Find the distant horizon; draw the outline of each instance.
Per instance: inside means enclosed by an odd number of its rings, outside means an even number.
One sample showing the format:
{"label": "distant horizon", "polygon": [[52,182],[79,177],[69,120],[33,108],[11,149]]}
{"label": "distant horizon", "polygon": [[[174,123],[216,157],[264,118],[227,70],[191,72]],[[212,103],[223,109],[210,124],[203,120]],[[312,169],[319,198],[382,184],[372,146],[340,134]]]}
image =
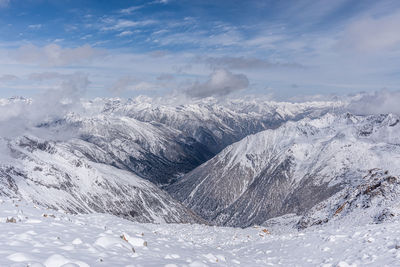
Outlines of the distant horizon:
{"label": "distant horizon", "polygon": [[[183,102],[188,104],[192,103],[211,102],[219,103],[235,101],[252,101],[263,102],[290,103],[294,104],[298,103],[315,102],[337,102],[341,101],[346,102],[370,95],[387,93],[391,95],[396,93],[396,91],[384,90],[369,92],[364,91],[340,95],[338,94],[320,95],[297,96],[285,99],[278,99],[266,94],[249,94],[243,95],[236,93],[230,94],[223,97],[214,96],[210,96],[198,98],[193,98],[189,96],[182,94],[173,93],[165,95],[156,95],[140,94],[129,96],[110,95],[100,96],[80,95],[74,99],[79,99],[82,101],[109,100],[117,99],[122,101],[139,100],[150,103],[164,102],[164,104],[168,104],[169,102],[178,100],[179,105]],[[19,95],[1,96],[0,99],[6,100],[19,99],[34,100],[46,97],[46,92],[56,92],[59,90],[56,86],[55,89],[47,89],[44,93],[38,92],[36,94],[28,95]]]}
{"label": "distant horizon", "polygon": [[185,1],[165,0],[143,1],[84,1],[0,0],[0,98],[15,96],[31,97],[53,89],[60,91],[79,80],[74,92],[85,98],[110,97],[132,98],[139,95],[158,96],[183,95],[189,99],[194,98],[256,95],[266,96],[275,101],[293,101],[297,99],[313,99],[317,97],[343,96],[364,92],[370,93],[383,91],[396,92],[400,90],[400,36],[397,29],[400,24],[400,3],[396,1],[360,1],[350,0],[328,1]]}

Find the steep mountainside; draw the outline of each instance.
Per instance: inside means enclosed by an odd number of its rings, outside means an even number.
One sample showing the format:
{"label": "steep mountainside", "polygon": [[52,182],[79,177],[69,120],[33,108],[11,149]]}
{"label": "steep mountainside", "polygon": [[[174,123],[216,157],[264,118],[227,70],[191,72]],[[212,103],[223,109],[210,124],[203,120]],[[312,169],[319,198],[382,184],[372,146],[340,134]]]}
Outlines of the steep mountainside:
{"label": "steep mountainside", "polygon": [[372,169],[359,179],[355,179],[354,183],[344,185],[342,189],[330,197],[314,206],[303,215],[289,214],[267,220],[262,225],[274,232],[279,233],[297,232],[299,230],[335,228],[351,228],[365,225],[378,224],[397,221],[400,217],[400,180],[398,176],[394,176],[388,170]]}
{"label": "steep mountainside", "polygon": [[379,168],[398,174],[400,169],[400,150],[399,117],[392,115],[361,117],[349,114],[339,115],[328,114],[319,119],[305,119],[298,122],[289,122],[274,130],[268,130],[249,136],[225,149],[215,157],[186,175],[181,180],[166,189],[175,197],[204,218],[217,224],[243,227],[255,224],[261,224],[267,219],[289,213],[304,214],[316,204],[328,198],[350,184],[356,184],[370,169]]}
{"label": "steep mountainside", "polygon": [[[72,213],[90,213],[94,212],[109,213],[140,222],[202,222],[192,212],[174,200],[166,193],[151,183],[140,178],[132,173],[107,165],[90,161],[76,146],[75,142],[47,142],[34,137],[23,137],[10,141],[1,140],[4,154],[6,146],[9,153],[2,156],[0,166],[0,195],[5,196],[24,199],[49,208],[66,211]],[[91,146],[91,153],[102,153],[100,149]],[[78,143],[83,146],[81,139]],[[91,144],[86,144],[88,148]]]}
{"label": "steep mountainside", "polygon": [[167,184],[171,183],[176,177],[193,169],[208,159],[213,155],[207,148],[192,138],[186,136],[179,131],[154,123],[145,123],[129,117],[108,115],[97,115],[92,117],[69,116],[64,124],[50,128],[65,128],[69,129],[74,128],[78,136],[73,142],[74,147],[87,157],[94,161],[117,167],[131,172],[158,185]]}
{"label": "steep mountainside", "polygon": [[389,221],[394,220],[400,216],[400,179],[396,176],[391,175],[388,171],[384,171],[379,169],[372,169],[355,185],[347,185],[340,191],[331,197],[315,206],[311,209],[297,222],[296,226],[300,229],[306,228],[315,225],[322,225],[328,223],[340,223],[348,225],[361,225],[369,223],[381,223],[385,221]]}

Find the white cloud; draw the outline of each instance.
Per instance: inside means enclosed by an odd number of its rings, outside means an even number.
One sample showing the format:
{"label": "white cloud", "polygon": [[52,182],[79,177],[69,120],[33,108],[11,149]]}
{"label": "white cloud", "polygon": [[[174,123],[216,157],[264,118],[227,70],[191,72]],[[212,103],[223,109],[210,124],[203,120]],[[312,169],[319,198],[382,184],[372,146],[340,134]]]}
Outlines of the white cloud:
{"label": "white cloud", "polygon": [[32,24],[27,27],[30,29],[37,30],[41,28],[42,28],[42,24]]}
{"label": "white cloud", "polygon": [[286,36],[285,36],[281,34],[263,34],[263,33],[254,37],[243,41],[243,45],[249,46],[250,47],[254,47],[266,49],[275,49],[279,47],[277,45],[283,42],[288,41]]}
{"label": "white cloud", "polygon": [[386,52],[387,50],[400,49],[400,36],[399,32],[400,18],[400,10],[380,17],[365,16],[355,21],[348,26],[337,45],[340,49],[361,52]]}
{"label": "white cloud", "polygon": [[105,22],[107,26],[103,26],[101,29],[104,31],[113,30],[120,30],[128,28],[138,27],[142,27],[150,25],[155,24],[158,22],[154,20],[149,20],[135,21],[122,19],[116,20],[110,18],[105,20]]}
{"label": "white cloud", "polygon": [[198,82],[194,83],[192,86],[185,90],[185,93],[189,96],[195,98],[202,98],[212,96],[224,96],[236,91],[238,91],[247,88],[249,85],[249,81],[245,75],[241,74],[234,74],[224,69],[217,69],[210,75],[208,80],[202,83]]}
{"label": "white cloud", "polygon": [[[30,101],[13,101],[7,104],[0,105],[0,121],[1,137],[17,136],[22,135],[33,130],[38,133],[45,134],[45,129],[41,128],[37,128],[37,125],[55,120],[61,118],[71,111],[78,111],[82,108],[80,100],[90,83],[87,74],[81,73],[76,73],[65,76],[61,84],[53,89],[48,90],[36,96]],[[56,138],[60,138],[64,133],[62,133]]]}
{"label": "white cloud", "polygon": [[131,31],[124,31],[120,33],[116,36],[124,37],[125,36],[129,36],[133,34],[133,32]]}
{"label": "white cloud", "polygon": [[223,30],[225,29],[213,33],[203,30],[196,30],[184,32],[174,32],[170,34],[167,32],[162,32],[153,36],[152,35],[153,39],[148,39],[153,42],[164,46],[171,45],[194,44],[200,48],[211,47],[226,47],[233,46],[238,47],[242,46],[245,42],[243,37],[241,33],[234,29]]}
{"label": "white cloud", "polygon": [[170,2],[170,0],[157,0],[150,2],[150,4],[166,4]]}
{"label": "white cloud", "polygon": [[137,10],[138,10],[144,7],[145,6],[141,5],[139,6],[133,6],[123,9],[120,10],[120,13],[125,14],[130,14]]}
{"label": "white cloud", "polygon": [[382,90],[371,93],[365,93],[361,95],[358,99],[351,102],[349,106],[349,110],[353,113],[360,115],[383,114],[392,113],[400,115],[400,91],[395,91]]}
{"label": "white cloud", "polygon": [[102,50],[96,49],[88,45],[86,45],[74,48],[63,48],[56,44],[51,44],[43,47],[39,47],[32,45],[28,45],[22,46],[14,52],[10,52],[11,56],[19,62],[24,63],[35,64],[43,66],[66,66],[75,65],[79,64],[86,63],[96,58],[104,56],[105,52]]}
{"label": "white cloud", "polygon": [[[318,22],[340,10],[344,5],[348,3],[348,0],[334,0],[336,1],[328,0],[321,0],[317,1],[313,0],[299,0],[291,2],[291,1],[282,2],[285,16],[288,18],[295,19],[304,23],[314,23]],[[263,3],[262,1],[259,2]]]}

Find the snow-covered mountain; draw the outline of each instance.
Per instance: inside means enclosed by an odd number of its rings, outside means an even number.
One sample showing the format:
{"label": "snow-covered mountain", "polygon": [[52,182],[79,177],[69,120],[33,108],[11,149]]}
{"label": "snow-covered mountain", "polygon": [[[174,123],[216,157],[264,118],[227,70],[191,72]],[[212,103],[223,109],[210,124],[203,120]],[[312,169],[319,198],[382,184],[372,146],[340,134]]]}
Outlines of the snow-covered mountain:
{"label": "snow-covered mountain", "polygon": [[89,148],[90,152],[97,154],[102,152],[106,158],[107,154],[99,148],[81,140],[76,140],[60,142],[50,142],[33,137],[24,136],[11,141],[1,140],[2,152],[8,152],[2,155],[0,166],[0,195],[32,201],[38,205],[71,213],[90,213],[94,212],[109,213],[140,222],[171,222],[190,223],[202,221],[189,210],[173,199],[166,193],[150,182],[145,180],[130,172],[108,165],[93,161],[82,152],[82,147]]}
{"label": "snow-covered mountain", "polygon": [[137,119],[144,122],[155,122],[180,131],[203,145],[214,154],[219,152],[228,145],[240,140],[249,134],[253,134],[266,129],[276,128],[286,121],[293,120],[299,120],[305,117],[316,118],[321,116],[329,111],[343,107],[344,103],[340,102],[315,102],[301,103],[275,102],[252,99],[250,100],[227,100],[222,102],[212,98],[205,99],[193,102],[189,104],[182,104],[168,103],[168,100],[162,103],[155,103],[153,98],[138,97],[137,98],[125,100],[119,99],[98,99],[87,104],[88,107],[97,108],[103,113],[108,114],[114,114],[126,116]]}
{"label": "snow-covered mountain", "polygon": [[394,115],[367,116],[365,117],[348,114],[328,114],[317,119],[307,118],[297,122],[289,122],[274,130],[268,130],[249,136],[238,142],[225,148],[221,153],[183,177],[181,180],[167,188],[173,196],[202,217],[216,224],[242,227],[263,223],[268,219],[290,213],[305,214],[315,205],[325,200],[349,185],[359,185],[365,175],[374,168],[386,170],[393,175],[400,174],[400,118]]}

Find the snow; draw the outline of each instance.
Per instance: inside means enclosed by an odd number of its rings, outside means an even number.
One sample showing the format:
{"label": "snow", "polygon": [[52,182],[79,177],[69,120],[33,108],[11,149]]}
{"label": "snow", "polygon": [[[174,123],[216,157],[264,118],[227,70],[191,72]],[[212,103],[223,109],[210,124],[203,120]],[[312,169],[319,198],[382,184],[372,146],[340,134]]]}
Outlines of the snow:
{"label": "snow", "polygon": [[[73,215],[42,209],[23,201],[4,199],[0,205],[0,266],[35,266],[39,267],[94,266],[275,266],[395,266],[399,266],[400,258],[400,225],[398,221],[379,224],[368,224],[351,227],[341,226],[312,227],[304,231],[296,231],[281,233],[268,233],[264,227],[257,226],[245,229],[184,224],[142,224],[129,221],[111,215],[99,214]],[[16,219],[16,223],[5,223],[7,217]]]}

